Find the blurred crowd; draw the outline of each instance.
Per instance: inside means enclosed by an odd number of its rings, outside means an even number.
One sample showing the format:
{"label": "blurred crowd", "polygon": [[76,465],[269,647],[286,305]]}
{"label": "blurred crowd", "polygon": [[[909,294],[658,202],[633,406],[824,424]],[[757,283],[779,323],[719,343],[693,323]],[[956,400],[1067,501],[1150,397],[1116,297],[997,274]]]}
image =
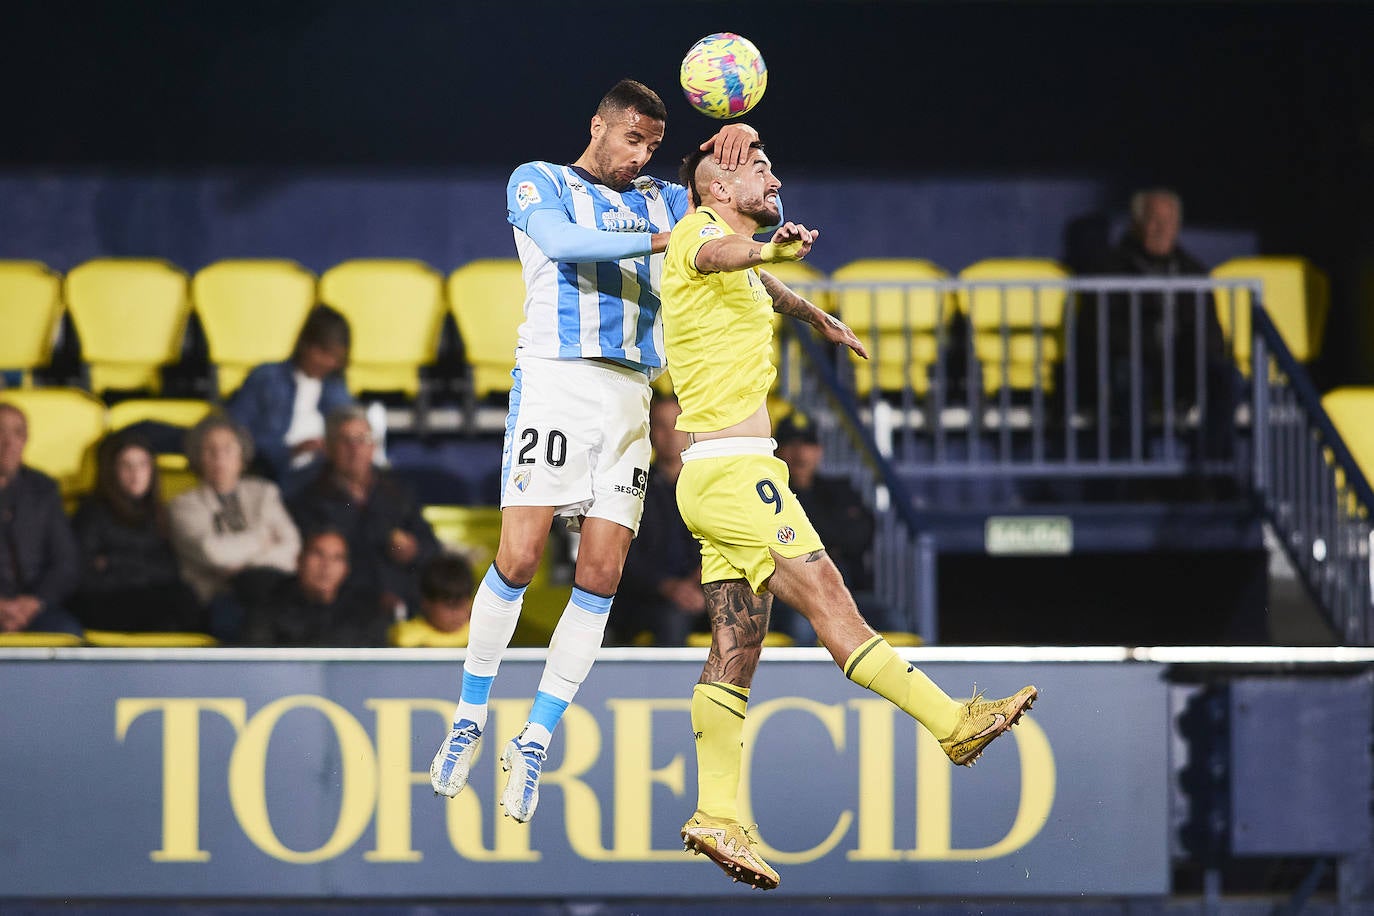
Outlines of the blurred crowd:
{"label": "blurred crowd", "polygon": [[154,443],[182,433],[157,423],[136,424],[107,436],[98,446],[96,487],[68,517],[56,483],[23,462],[29,420],[18,406],[0,403],[0,632],[35,631],[83,635],[88,631],[205,633],[224,646],[464,646],[474,582],[468,560],[442,548],[411,490],[377,461],[376,444],[366,411],[351,398],[342,378],[351,340],[347,321],[334,309],[321,305],[308,316],[289,360],[256,367],[227,404],[184,432],[184,451],[196,485],[163,503]]}

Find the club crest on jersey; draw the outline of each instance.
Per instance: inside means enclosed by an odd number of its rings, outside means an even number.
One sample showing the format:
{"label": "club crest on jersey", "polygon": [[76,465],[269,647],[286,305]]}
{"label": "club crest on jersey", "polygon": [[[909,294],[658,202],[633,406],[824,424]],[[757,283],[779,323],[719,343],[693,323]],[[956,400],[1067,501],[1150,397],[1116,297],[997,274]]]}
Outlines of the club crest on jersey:
{"label": "club crest on jersey", "polygon": [[713,225],[705,225],[699,232],[699,237],[704,238],[720,237],[724,235],[723,231],[719,226]]}
{"label": "club crest on jersey", "polygon": [[531,482],[532,472],[530,468],[523,468],[515,472],[511,480],[512,484],[516,490],[522,493],[528,488]]}
{"label": "club crest on jersey", "polygon": [[523,211],[533,204],[541,202],[542,199],[533,183],[529,181],[522,181],[517,185],[516,192],[516,201],[520,209]]}
{"label": "club crest on jersey", "polygon": [[634,180],[633,185],[636,189],[647,198],[651,200],[657,199],[659,194],[657,184],[652,177],[642,176]]}
{"label": "club crest on jersey", "polygon": [[780,544],[790,544],[796,539],[796,531],[790,526],[783,526],[778,529],[777,534],[777,539]]}

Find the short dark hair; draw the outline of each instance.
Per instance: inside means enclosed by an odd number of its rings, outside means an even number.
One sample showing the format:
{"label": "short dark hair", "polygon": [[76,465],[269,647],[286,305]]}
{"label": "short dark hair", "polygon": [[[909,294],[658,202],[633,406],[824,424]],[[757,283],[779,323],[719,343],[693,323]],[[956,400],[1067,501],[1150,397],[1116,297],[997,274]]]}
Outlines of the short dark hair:
{"label": "short dark hair", "polygon": [[473,573],[467,559],[455,553],[445,552],[433,558],[422,568],[420,576],[420,592],[423,600],[449,604],[467,601],[472,598],[474,591]]}
{"label": "short dark hair", "polygon": [[[713,155],[713,150],[709,148],[704,150],[698,148],[694,150],[683,159],[679,169],[679,183],[688,189],[694,206],[702,206],[703,198],[696,184],[695,176],[698,168],[705,159]],[[764,145],[762,141],[754,141],[748,149],[755,150],[764,150]]]}
{"label": "short dark hair", "polygon": [[340,346],[347,352],[351,347],[351,330],[347,319],[341,312],[326,304],[320,304],[311,309],[298,335],[293,351],[293,359],[298,359],[303,348],[311,345],[326,348]]}
{"label": "short dark hair", "polygon": [[666,108],[661,98],[651,89],[642,83],[631,79],[622,79],[603,97],[598,105],[596,113],[604,117],[612,111],[634,110],[643,116],[666,122],[667,116]]}

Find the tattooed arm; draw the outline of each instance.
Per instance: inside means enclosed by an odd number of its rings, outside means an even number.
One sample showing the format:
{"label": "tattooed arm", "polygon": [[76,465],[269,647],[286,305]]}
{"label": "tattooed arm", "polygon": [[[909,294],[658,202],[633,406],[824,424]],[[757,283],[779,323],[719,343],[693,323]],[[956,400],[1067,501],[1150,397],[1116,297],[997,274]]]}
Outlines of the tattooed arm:
{"label": "tattooed arm", "polygon": [[844,344],[864,358],[869,357],[866,349],[849,327],[839,320],[800,296],[767,271],[760,269],[760,275],[765,289],[773,300],[773,309],[778,313],[799,319],[811,325],[829,342]]}
{"label": "tattooed arm", "polygon": [[712,629],[712,645],[699,683],[723,682],[748,688],[758,664],[764,637],[767,633],[772,600],[771,594],[756,596],[744,579],[705,583],[703,588]]}

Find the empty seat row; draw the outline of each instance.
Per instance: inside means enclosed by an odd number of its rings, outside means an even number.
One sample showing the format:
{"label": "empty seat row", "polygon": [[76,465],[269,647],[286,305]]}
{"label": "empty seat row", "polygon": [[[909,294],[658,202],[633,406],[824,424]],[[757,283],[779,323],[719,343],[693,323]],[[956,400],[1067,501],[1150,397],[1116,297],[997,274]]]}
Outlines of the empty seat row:
{"label": "empty seat row", "polygon": [[[230,395],[253,365],[287,358],[307,313],[319,301],[341,310],[354,330],[348,381],[352,391],[395,391],[414,396],[420,388],[420,367],[435,363],[444,314],[451,311],[463,343],[474,395],[507,391],[517,328],[523,319],[524,279],[517,259],[481,259],[458,268],[446,279],[424,262],[401,259],[360,259],[343,262],[317,276],[293,260],[221,260],[189,276],[170,262],[153,259],[100,258],[79,265],[62,278],[37,261],[0,261],[0,369],[30,371],[48,364],[57,322],[67,308],[80,339],[92,390],[159,389],[159,369],[178,361],[186,324],[193,310],[203,327],[220,397]],[[1068,270],[1054,260],[1014,258],[982,260],[958,272],[960,280],[1017,282],[1010,287],[987,286],[951,294],[909,284],[952,279],[942,267],[921,259],[861,259],[825,274],[804,263],[770,265],[770,271],[843,318],[874,353],[869,363],[854,362],[857,391],[910,389],[924,394],[947,327],[959,316],[967,320],[986,389],[1047,387],[1064,351],[1064,317],[1069,295],[1054,283],[1071,278]],[[1211,273],[1216,278],[1257,278],[1263,282],[1265,306],[1295,356],[1304,363],[1319,353],[1329,300],[1325,275],[1302,258],[1261,257],[1230,260]],[[1215,297],[1221,327],[1230,334],[1233,314],[1235,355],[1243,370],[1249,368],[1249,291]]]}
{"label": "empty seat row", "polygon": [[419,389],[419,367],[435,362],[444,312],[450,308],[465,343],[479,393],[506,388],[525,289],[517,260],[472,261],[445,278],[424,262],[401,259],[361,259],[342,262],[318,277],[293,260],[245,259],[215,262],[190,276],[172,263],[156,259],[99,258],[76,266],[64,278],[37,261],[0,261],[0,369],[31,372],[48,364],[59,320],[66,309],[78,334],[91,390],[160,390],[160,369],[179,360],[187,322],[194,311],[202,325],[221,398],[232,393],[255,364],[287,359],[309,309],[325,301],[348,317],[354,337],[347,379],[352,390],[396,391],[413,396]]}
{"label": "empty seat row", "polygon": [[[864,259],[842,266],[826,277],[818,272],[810,278],[818,294],[817,304],[837,312],[869,347],[873,358],[867,364],[853,356],[857,392],[911,390],[922,395],[930,386],[930,374],[951,323],[960,317],[967,322],[974,357],[981,365],[984,390],[1050,388],[1053,382],[1052,369],[1064,358],[1065,313],[1072,298],[1059,283],[1073,276],[1064,266],[1050,259],[1000,258],[975,262],[954,276],[930,261],[915,259]],[[1213,279],[1258,279],[1263,285],[1263,303],[1285,343],[1301,363],[1318,357],[1330,302],[1326,275],[1303,257],[1248,257],[1229,260],[1210,272]],[[1242,372],[1248,373],[1251,347],[1250,291],[1219,290],[1213,297],[1222,331],[1233,338],[1234,357]],[[953,279],[993,283],[946,294],[932,286],[901,286]]]}

